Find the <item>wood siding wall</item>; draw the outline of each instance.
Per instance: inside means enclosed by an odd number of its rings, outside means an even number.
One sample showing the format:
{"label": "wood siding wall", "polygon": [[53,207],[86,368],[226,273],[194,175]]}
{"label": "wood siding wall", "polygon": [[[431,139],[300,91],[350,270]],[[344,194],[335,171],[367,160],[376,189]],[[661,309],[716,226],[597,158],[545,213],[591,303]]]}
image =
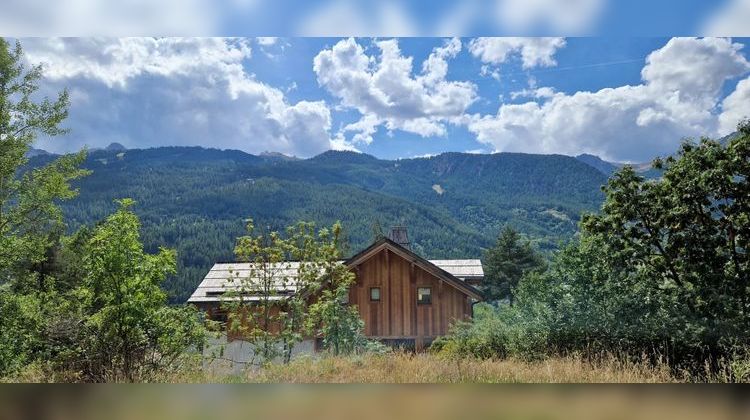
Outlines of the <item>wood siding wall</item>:
{"label": "wood siding wall", "polygon": [[[350,304],[357,305],[361,317],[365,323],[365,336],[391,339],[408,338],[417,338],[418,346],[422,339],[445,335],[453,321],[469,318],[471,314],[471,307],[469,297],[444,281],[425,271],[417,265],[388,250],[384,249],[358,266],[353,268],[357,277],[356,285],[351,288],[349,298]],[[417,304],[417,287],[431,287],[432,304]],[[371,287],[380,287],[381,301],[370,302],[370,291]]]}

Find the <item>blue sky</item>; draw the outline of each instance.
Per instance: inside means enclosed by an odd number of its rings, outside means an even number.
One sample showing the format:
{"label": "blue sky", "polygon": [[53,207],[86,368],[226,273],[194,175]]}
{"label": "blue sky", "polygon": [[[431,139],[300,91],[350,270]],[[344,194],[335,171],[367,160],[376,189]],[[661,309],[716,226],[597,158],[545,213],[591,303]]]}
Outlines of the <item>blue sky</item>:
{"label": "blue sky", "polygon": [[115,140],[131,148],[170,145],[192,145],[239,149],[255,154],[267,150],[307,157],[331,148],[354,149],[383,158],[415,157],[450,151],[487,153],[501,151],[568,154],[591,153],[616,161],[643,161],[675,150],[682,137],[717,136],[730,132],[740,118],[750,115],[750,54],[746,38],[595,37],[583,38],[275,38],[271,39],[173,38],[45,38],[21,39],[30,63],[46,63],[45,93],[50,94],[66,86],[71,92],[72,104],[68,125],[73,131],[65,138],[40,140],[38,146],[57,152],[104,146]]}

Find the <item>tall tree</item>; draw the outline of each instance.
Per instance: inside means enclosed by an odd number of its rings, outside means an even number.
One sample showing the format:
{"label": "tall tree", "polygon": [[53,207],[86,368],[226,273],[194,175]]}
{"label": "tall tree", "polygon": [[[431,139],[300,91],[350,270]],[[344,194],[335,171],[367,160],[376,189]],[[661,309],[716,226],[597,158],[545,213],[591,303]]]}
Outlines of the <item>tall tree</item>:
{"label": "tall tree", "polygon": [[69,186],[71,181],[88,173],[78,167],[86,156],[83,152],[59,158],[47,166],[35,169],[26,168],[28,151],[39,135],[56,136],[67,132],[60,126],[68,113],[68,94],[63,90],[54,101],[47,98],[37,101],[38,82],[42,76],[42,66],[25,68],[22,48],[18,42],[12,47],[0,37],[0,375],[6,374],[41,356],[45,321],[55,309],[56,296],[51,277],[40,272],[39,267],[46,260],[49,249],[63,225],[61,209],[57,205],[59,201],[73,198],[77,192]]}
{"label": "tall tree", "polygon": [[345,265],[341,263],[342,258],[341,245],[341,227],[340,223],[335,223],[330,230],[322,228],[319,234],[319,253],[316,262],[318,274],[314,289],[316,296],[315,302],[309,307],[309,316],[307,320],[308,331],[315,337],[323,337],[323,347],[335,355],[353,353],[364,341],[363,333],[364,324],[356,307],[349,304],[349,289],[356,279],[354,273]]}
{"label": "tall tree", "polygon": [[661,179],[653,181],[645,180],[628,167],[615,174],[605,189],[607,196],[600,214],[587,216],[582,224],[585,234],[597,237],[612,263],[629,269],[639,281],[638,288],[651,293],[664,303],[658,310],[668,314],[675,327],[675,337],[686,337],[673,345],[682,347],[682,352],[691,351],[714,357],[737,345],[747,345],[750,341],[750,256],[750,182],[750,124],[744,122],[739,127],[739,134],[725,145],[709,139],[702,139],[698,144],[686,142],[676,156],[655,162],[655,167],[664,171]]}
{"label": "tall tree", "polygon": [[84,152],[59,158],[48,166],[32,170],[23,170],[27,161],[26,154],[39,135],[56,136],[67,132],[60,125],[67,116],[69,101],[67,91],[62,91],[54,101],[45,98],[40,101],[33,100],[42,74],[41,65],[25,69],[22,49],[19,42],[12,49],[4,39],[0,39],[0,282],[16,280],[31,266],[42,261],[50,244],[49,231],[62,224],[62,215],[56,201],[73,198],[76,193],[70,186],[71,181],[88,173],[78,167],[85,157]]}
{"label": "tall tree", "polygon": [[134,204],[130,199],[120,200],[120,208],[95,229],[86,247],[84,263],[87,275],[76,294],[83,303],[87,333],[81,356],[87,379],[96,380],[132,381],[145,379],[162,369],[170,368],[188,348],[201,346],[204,339],[204,331],[192,307],[166,307],[166,296],[160,287],[161,282],[175,270],[175,252],[164,248],[154,255],[145,253],[139,234],[140,223],[137,216],[129,208]]}
{"label": "tall tree", "polygon": [[349,286],[354,282],[354,275],[341,262],[342,256],[341,224],[336,223],[330,228],[316,229],[313,223],[301,222],[286,229],[286,235],[273,231],[258,235],[253,222],[249,219],[246,236],[238,238],[235,253],[239,261],[250,263],[245,270],[230,273],[228,281],[229,291],[224,295],[222,305],[228,312],[228,332],[249,342],[253,347],[256,363],[264,363],[280,358],[286,363],[290,360],[293,347],[307,334],[322,338],[324,347],[336,354],[351,352],[361,340],[362,323],[356,309],[347,304]]}
{"label": "tall tree", "polygon": [[284,355],[284,349],[293,346],[295,326],[285,322],[289,319],[285,309],[297,309],[289,296],[298,289],[296,264],[290,261],[290,257],[295,251],[293,242],[276,231],[258,234],[252,219],[248,219],[246,226],[247,234],[237,239],[235,254],[238,261],[248,263],[246,270],[230,272],[228,280],[229,290],[224,294],[222,305],[228,312],[228,332],[249,342],[253,348],[254,363],[266,363]]}
{"label": "tall tree", "polygon": [[501,232],[494,247],[486,251],[484,256],[485,276],[483,290],[485,297],[488,301],[496,301],[507,297],[512,305],[514,298],[514,290],[523,276],[528,273],[542,270],[544,266],[544,260],[533,248],[530,242],[522,239],[519,233],[510,226],[506,226]]}

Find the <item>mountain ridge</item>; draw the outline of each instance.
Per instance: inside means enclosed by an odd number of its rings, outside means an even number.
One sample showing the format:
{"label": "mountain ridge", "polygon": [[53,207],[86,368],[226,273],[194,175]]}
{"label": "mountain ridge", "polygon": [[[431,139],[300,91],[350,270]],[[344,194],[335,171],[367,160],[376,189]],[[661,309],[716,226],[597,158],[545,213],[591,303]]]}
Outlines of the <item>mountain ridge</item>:
{"label": "mountain ridge", "polygon": [[[141,218],[144,244],[151,251],[162,245],[178,249],[179,274],[164,284],[172,302],[182,302],[215,261],[231,259],[234,239],[243,234],[244,218],[252,217],[265,229],[279,230],[300,220],[311,220],[321,227],[339,220],[344,225],[349,255],[368,245],[373,236],[372,227],[376,222],[385,227],[406,223],[416,252],[430,258],[477,258],[495,241],[495,236],[505,224],[512,224],[543,250],[551,250],[574,235],[581,213],[598,209],[603,197],[601,188],[607,177],[593,168],[568,156],[503,153],[488,155],[449,153],[429,158],[383,160],[367,155],[330,151],[310,159],[298,160],[270,159],[234,150],[222,150],[197,147],[163,147],[120,151],[97,150],[90,152],[83,166],[93,171],[91,175],[74,183],[80,192],[78,198],[62,204],[70,231],[97,223],[113,211],[115,198],[130,197],[136,201],[135,211]],[[31,158],[31,166],[41,165],[55,158],[51,155]]]}

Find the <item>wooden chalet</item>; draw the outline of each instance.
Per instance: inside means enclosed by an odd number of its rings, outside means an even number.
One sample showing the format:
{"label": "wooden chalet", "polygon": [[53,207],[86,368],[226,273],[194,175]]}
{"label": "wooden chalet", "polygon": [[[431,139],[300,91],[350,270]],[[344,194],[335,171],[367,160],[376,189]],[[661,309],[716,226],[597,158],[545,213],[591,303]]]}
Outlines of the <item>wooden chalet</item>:
{"label": "wooden chalet", "polygon": [[[387,343],[419,348],[428,344],[437,337],[447,333],[451,324],[455,321],[469,319],[473,313],[473,304],[482,299],[480,293],[474,286],[480,284],[484,276],[480,259],[444,260],[428,260],[411,251],[405,229],[394,229],[389,238],[382,238],[342,263],[347,265],[356,275],[356,283],[350,288],[349,303],[356,306],[364,323],[364,335]],[[220,305],[223,294],[231,287],[227,282],[228,278],[250,271],[247,263],[223,263],[214,265],[188,301],[202,309],[213,319],[221,319]],[[283,300],[285,296],[295,293],[294,283],[286,280],[294,275],[298,263],[290,262],[278,270],[280,279],[275,299]]]}

